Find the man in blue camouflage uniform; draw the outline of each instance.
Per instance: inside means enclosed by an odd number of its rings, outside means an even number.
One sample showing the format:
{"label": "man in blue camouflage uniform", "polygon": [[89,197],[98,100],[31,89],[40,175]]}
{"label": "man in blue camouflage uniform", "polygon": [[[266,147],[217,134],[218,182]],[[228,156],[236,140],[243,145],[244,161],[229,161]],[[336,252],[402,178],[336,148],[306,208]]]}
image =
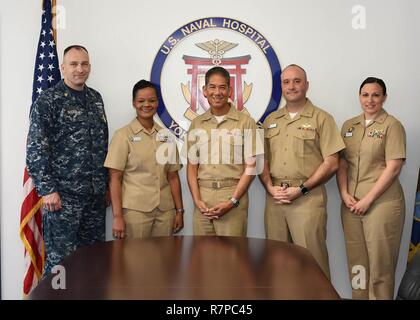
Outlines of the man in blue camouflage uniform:
{"label": "man in blue camouflage uniform", "polygon": [[42,223],[46,254],[44,276],[49,274],[53,266],[79,247],[105,240],[105,223],[106,197],[108,176],[103,164],[107,153],[108,141],[108,127],[101,94],[85,85],[90,73],[90,65],[88,53],[85,48],[76,45],[65,49],[61,70],[64,78],[58,84],[42,93],[32,107],[27,145],[27,168],[35,184],[36,190],[43,200]]}

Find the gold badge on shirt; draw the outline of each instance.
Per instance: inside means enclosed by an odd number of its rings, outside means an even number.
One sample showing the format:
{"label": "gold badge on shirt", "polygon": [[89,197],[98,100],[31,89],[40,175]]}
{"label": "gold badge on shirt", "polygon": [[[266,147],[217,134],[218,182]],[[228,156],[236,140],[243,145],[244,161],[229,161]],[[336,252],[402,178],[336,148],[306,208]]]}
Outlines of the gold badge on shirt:
{"label": "gold badge on shirt", "polygon": [[315,127],[314,129],[311,124],[307,123],[303,124],[297,128],[298,130],[307,131],[315,131]]}
{"label": "gold badge on shirt", "polygon": [[354,127],[349,127],[347,130],[347,131],[344,136],[347,137],[352,137],[353,135],[353,133]]}
{"label": "gold badge on shirt", "polygon": [[158,133],[157,136],[157,141],[162,142],[172,142],[172,140],[170,136],[166,134],[164,134]]}
{"label": "gold badge on shirt", "polygon": [[382,129],[376,129],[374,130],[373,130],[368,133],[368,137],[383,139],[385,135],[384,134],[384,130]]}

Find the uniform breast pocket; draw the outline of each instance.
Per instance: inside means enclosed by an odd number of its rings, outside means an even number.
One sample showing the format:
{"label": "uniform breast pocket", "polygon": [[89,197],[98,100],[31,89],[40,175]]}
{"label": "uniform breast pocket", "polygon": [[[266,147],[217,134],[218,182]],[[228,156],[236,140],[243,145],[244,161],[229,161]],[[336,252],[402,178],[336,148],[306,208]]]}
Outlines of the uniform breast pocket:
{"label": "uniform breast pocket", "polygon": [[85,110],[76,106],[72,107],[68,107],[64,109],[61,113],[61,122],[70,124],[76,122],[86,121],[88,118],[86,114]]}
{"label": "uniform breast pocket", "polygon": [[211,146],[210,139],[206,138],[200,138],[189,147],[188,152],[188,158],[191,162],[195,163],[208,164],[210,160],[210,154]]}
{"label": "uniform breast pocket", "polygon": [[144,148],[146,147],[140,143],[142,142],[132,142],[129,153],[127,157],[127,164],[126,166],[128,171],[143,171],[149,169],[150,171],[150,164],[155,163],[155,158],[154,149],[149,147],[150,148]]}
{"label": "uniform breast pocket", "polygon": [[276,128],[270,128],[265,130],[264,135],[265,138],[268,139],[272,139],[279,135],[280,132],[280,128],[278,127],[274,127]]}
{"label": "uniform breast pocket", "polygon": [[96,113],[95,111],[94,116],[96,120],[99,123],[107,124],[107,121],[104,110],[103,108],[97,108]]}
{"label": "uniform breast pocket", "polygon": [[88,118],[83,109],[73,107],[75,108],[68,108],[64,109],[60,115],[59,121],[57,123],[57,130],[61,133],[63,137],[70,138],[70,141],[76,142],[82,140],[86,135],[88,133],[86,123],[88,122]]}
{"label": "uniform breast pocket", "polygon": [[271,150],[275,150],[275,148],[276,144],[280,143],[280,128],[278,127],[274,128],[265,129],[264,136],[266,142],[269,146]]}
{"label": "uniform breast pocket", "polygon": [[307,130],[305,131],[299,131],[295,133],[293,139],[293,143],[294,151],[296,155],[302,157],[307,154],[311,153],[316,146],[316,134],[315,130]]}
{"label": "uniform breast pocket", "polygon": [[368,138],[371,139],[370,144],[371,148],[370,146],[369,150],[372,162],[376,163],[381,162],[385,160],[385,139],[383,138],[376,137],[374,138]]}
{"label": "uniform breast pocket", "polygon": [[70,125],[68,126],[79,124],[77,123],[89,121],[87,116],[82,110],[74,109],[69,109],[71,110],[67,110],[61,114],[60,120],[61,124],[66,125]]}
{"label": "uniform breast pocket", "polygon": [[172,141],[162,142],[164,141],[158,141],[157,144],[156,155],[156,159],[159,164],[167,166],[174,164],[178,164],[179,162],[178,151],[177,147],[176,142]]}
{"label": "uniform breast pocket", "polygon": [[222,155],[223,163],[238,164],[242,164],[244,161],[243,149],[244,149],[243,137],[236,137],[230,141],[229,142],[222,145]]}
{"label": "uniform breast pocket", "polygon": [[358,154],[360,147],[360,141],[359,141],[354,137],[345,137],[343,138],[345,145],[344,153],[347,160],[358,156]]}

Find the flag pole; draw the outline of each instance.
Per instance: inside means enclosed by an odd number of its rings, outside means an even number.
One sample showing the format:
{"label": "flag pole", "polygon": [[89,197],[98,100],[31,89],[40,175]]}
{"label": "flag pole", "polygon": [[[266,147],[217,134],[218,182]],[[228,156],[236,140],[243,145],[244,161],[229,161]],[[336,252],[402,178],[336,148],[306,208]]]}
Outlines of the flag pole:
{"label": "flag pole", "polygon": [[56,11],[56,0],[52,0],[52,20],[53,26],[52,24],[53,30],[53,35],[56,46],[57,46],[57,30]]}

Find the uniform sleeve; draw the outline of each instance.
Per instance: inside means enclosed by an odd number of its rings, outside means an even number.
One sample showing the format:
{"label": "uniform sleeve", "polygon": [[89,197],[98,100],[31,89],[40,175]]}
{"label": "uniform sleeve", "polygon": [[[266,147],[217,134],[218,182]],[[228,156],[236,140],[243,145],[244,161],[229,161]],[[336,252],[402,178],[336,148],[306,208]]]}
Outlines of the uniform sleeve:
{"label": "uniform sleeve", "polygon": [[174,161],[175,159],[174,163],[170,163],[168,169],[169,172],[179,171],[183,166],[181,162],[179,154],[177,145],[175,141],[173,143],[174,146],[173,146],[175,154]]}
{"label": "uniform sleeve", "polygon": [[264,144],[264,158],[265,160],[269,160],[270,156],[270,148],[269,139],[266,138],[267,134],[268,130],[267,132],[268,121],[269,121],[267,117],[263,123],[263,127],[262,125],[263,130]]}
{"label": "uniform sleeve", "polygon": [[34,103],[31,109],[29,131],[27,139],[26,165],[29,173],[34,182],[37,191],[40,196],[44,196],[57,191],[55,182],[52,176],[50,163],[51,157],[50,136],[53,122],[50,107],[48,100],[43,95],[42,94]]}
{"label": "uniform sleeve", "polygon": [[164,132],[169,138],[166,144],[168,144],[168,159],[169,161],[167,169],[170,172],[178,171],[182,168],[182,164],[179,153],[178,146],[175,136],[167,129],[165,129],[161,132]]}
{"label": "uniform sleeve", "polygon": [[252,157],[264,154],[264,144],[262,130],[257,128],[255,121],[251,118],[249,118],[246,127],[244,131],[244,156],[245,160]]}
{"label": "uniform sleeve", "polygon": [[197,142],[199,139],[199,134],[202,130],[197,131],[195,121],[193,120],[189,128],[188,132],[185,136],[183,147],[181,150],[181,156],[189,160],[190,162],[195,163],[195,164],[199,162],[199,158]]}
{"label": "uniform sleeve", "polygon": [[385,161],[399,159],[406,159],[406,136],[404,128],[400,122],[397,121],[391,125],[388,129],[386,133],[385,150]]}
{"label": "uniform sleeve", "polygon": [[104,190],[108,190],[108,185],[109,181],[108,170],[104,169],[103,164],[107,154],[108,150],[108,140],[109,132],[107,119],[103,100],[101,94],[98,92],[96,92],[97,99],[97,103],[101,104],[100,113],[98,121],[98,127],[97,132],[99,135],[97,142],[95,145],[95,151],[98,155],[96,162],[100,162],[95,164],[98,169],[96,174],[100,182],[106,186]]}
{"label": "uniform sleeve", "polygon": [[124,171],[126,166],[127,161],[129,156],[129,141],[120,131],[116,131],[111,141],[105,161],[104,166],[108,168],[115,169],[122,171]]}
{"label": "uniform sleeve", "polygon": [[[343,138],[348,127],[348,125],[346,121],[342,126],[341,131],[341,136],[343,140],[344,144],[345,143]],[[346,153],[346,149],[342,149],[339,153],[339,157],[345,159],[347,162]]]}
{"label": "uniform sleeve", "polygon": [[332,155],[344,149],[345,149],[345,145],[338,129],[334,120],[331,115],[327,114],[321,123],[319,129],[320,130],[319,135],[320,147],[323,159],[327,157]]}

